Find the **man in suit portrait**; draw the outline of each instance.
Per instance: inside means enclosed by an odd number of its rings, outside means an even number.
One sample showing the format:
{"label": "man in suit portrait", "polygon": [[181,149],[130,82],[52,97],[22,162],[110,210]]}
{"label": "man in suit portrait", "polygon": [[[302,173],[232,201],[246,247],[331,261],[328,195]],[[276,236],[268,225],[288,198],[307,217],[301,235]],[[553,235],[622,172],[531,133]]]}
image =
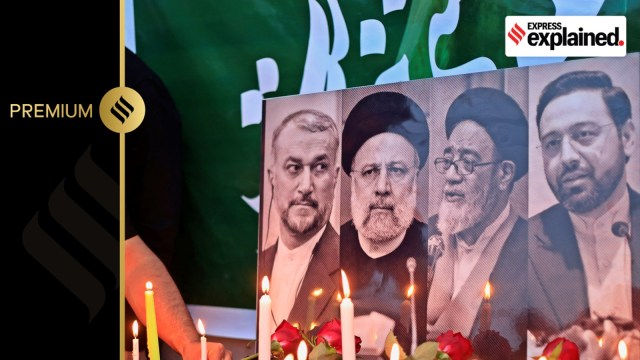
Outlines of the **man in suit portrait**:
{"label": "man in suit portrait", "polygon": [[[378,322],[390,324],[401,346],[409,353],[413,338],[418,344],[424,342],[426,329],[426,246],[427,225],[414,217],[417,201],[417,177],[427,159],[429,147],[429,132],[425,112],[411,99],[402,93],[382,91],[366,96],[357,103],[350,112],[344,124],[342,162],[343,169],[350,178],[352,220],[347,221],[341,226],[340,245],[341,265],[347,275],[355,310],[356,320],[369,317],[371,328],[379,326]],[[406,299],[413,275],[416,319],[415,338],[408,318],[402,314],[402,304]],[[368,340],[367,334],[361,334],[365,346]],[[376,335],[384,340],[388,332]]]}
{"label": "man in suit portrait", "polygon": [[[528,122],[518,103],[503,91],[486,87],[470,88],[458,96],[450,105],[444,122],[447,141],[442,156],[434,159],[436,174],[444,177],[444,185],[438,214],[429,219],[430,244],[439,243],[442,255],[435,261],[435,270],[428,298],[428,338],[433,340],[441,333],[452,330],[472,339],[478,334],[485,335],[488,330],[495,331],[510,344],[511,354],[507,358],[524,359],[526,351],[527,280],[527,222],[514,208],[511,200],[515,182],[528,172]],[[491,307],[490,314],[483,306],[484,301],[490,301]],[[488,281],[490,289],[487,300],[484,291]],[[515,196],[526,197],[526,191],[521,193]]]}
{"label": "man in suit portrait", "polygon": [[625,168],[637,141],[637,134],[632,119],[630,98],[623,89],[613,84],[609,75],[601,71],[580,70],[564,74],[549,83],[543,90],[539,99],[536,116],[545,176],[550,188],[558,202],[530,219],[529,267],[530,315],[529,329],[537,337],[548,337],[576,326],[593,331],[601,337],[596,325],[608,320],[618,325],[618,329],[639,328],[640,315],[640,195],[627,183],[629,175]]}
{"label": "man in suit portrait", "polygon": [[275,244],[263,250],[259,258],[259,280],[266,275],[270,281],[270,292],[273,302],[273,329],[284,320],[308,330],[313,326],[339,317],[336,296],[340,288],[341,279],[339,264],[339,236],[329,221],[333,205],[334,193],[340,168],[337,162],[339,143],[338,131],[334,120],[323,112],[309,109],[297,111],[287,116],[273,132],[271,164],[268,169],[268,179],[272,189],[275,210],[280,216],[278,239]]}

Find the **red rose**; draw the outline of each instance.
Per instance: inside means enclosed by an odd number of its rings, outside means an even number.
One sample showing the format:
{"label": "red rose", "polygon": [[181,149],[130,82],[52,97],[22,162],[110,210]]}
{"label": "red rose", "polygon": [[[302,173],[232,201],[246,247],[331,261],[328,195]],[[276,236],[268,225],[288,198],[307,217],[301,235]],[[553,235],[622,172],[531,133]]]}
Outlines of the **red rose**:
{"label": "red rose", "polygon": [[[336,349],[337,353],[342,353],[341,325],[339,320],[335,319],[330,321],[323,324],[318,330],[316,334],[316,343],[326,342],[330,346]],[[356,354],[360,351],[362,341],[360,337],[356,336],[355,337]]]}
{"label": "red rose", "polygon": [[545,347],[542,354],[548,358],[553,352],[556,347],[561,343],[562,350],[556,360],[579,360],[579,349],[577,345],[569,340],[565,338],[559,337],[548,343]]}
{"label": "red rose", "polygon": [[447,353],[452,360],[465,360],[470,359],[473,353],[472,345],[470,341],[464,337],[458,332],[454,333],[450,330],[435,338],[439,344],[438,347],[440,351]]}
{"label": "red rose", "polygon": [[271,340],[277,341],[281,346],[283,350],[285,355],[290,354],[297,354],[297,350],[300,342],[303,338],[301,333],[299,329],[295,327],[285,320],[283,320],[272,335]]}

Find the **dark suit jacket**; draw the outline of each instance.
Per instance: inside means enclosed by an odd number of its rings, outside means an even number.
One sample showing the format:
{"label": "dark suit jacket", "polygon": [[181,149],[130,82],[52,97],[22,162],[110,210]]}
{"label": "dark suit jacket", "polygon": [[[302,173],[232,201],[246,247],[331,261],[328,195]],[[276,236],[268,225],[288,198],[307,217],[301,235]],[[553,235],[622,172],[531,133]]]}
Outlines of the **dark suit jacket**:
{"label": "dark suit jacket", "polygon": [[[313,251],[313,256],[287,321],[293,324],[298,322],[304,329],[308,329],[310,324],[307,325],[308,297],[317,288],[323,289],[322,294],[316,298],[313,314],[313,321],[318,325],[335,318],[339,320],[339,304],[336,299],[336,295],[341,288],[341,279],[339,259],[339,236],[329,222],[325,230]],[[278,243],[261,252],[259,260],[259,282],[266,274],[270,279],[276,254]]]}
{"label": "dark suit jacket", "polygon": [[[489,277],[493,292],[491,296],[492,315],[491,330],[496,331],[509,341],[512,351],[512,359],[525,359],[526,355],[527,307],[527,253],[528,225],[525,219],[518,217],[507,239],[504,244],[497,261]],[[469,337],[471,341],[478,334],[479,328],[480,312],[479,308]],[[436,215],[429,219],[429,228],[433,231],[429,235],[439,234],[436,226],[438,217]]]}
{"label": "dark suit jacket", "polygon": [[[588,317],[590,313],[586,280],[575,233],[568,211],[562,205],[557,204],[530,219],[529,264],[529,298],[530,304],[529,329],[536,334],[554,334]],[[634,321],[640,324],[640,195],[629,187],[630,198],[631,240],[630,244],[632,259],[632,300]]]}
{"label": "dark suit jacket", "polygon": [[372,259],[361,249],[356,228],[352,221],[348,222],[341,226],[340,245],[341,264],[348,278],[356,316],[367,315],[372,311],[383,314],[395,320],[396,324],[393,331],[403,349],[409,352],[411,343],[411,334],[405,325],[406,321],[401,316],[402,303],[406,298],[406,294],[410,284],[410,277],[406,264],[408,257],[414,257],[416,261],[416,268],[414,274],[414,279],[417,331],[417,339],[418,345],[426,340],[426,308],[427,294],[426,289],[427,275],[426,252],[427,225],[414,219],[407,231],[404,239],[400,246],[391,253],[376,259]]}

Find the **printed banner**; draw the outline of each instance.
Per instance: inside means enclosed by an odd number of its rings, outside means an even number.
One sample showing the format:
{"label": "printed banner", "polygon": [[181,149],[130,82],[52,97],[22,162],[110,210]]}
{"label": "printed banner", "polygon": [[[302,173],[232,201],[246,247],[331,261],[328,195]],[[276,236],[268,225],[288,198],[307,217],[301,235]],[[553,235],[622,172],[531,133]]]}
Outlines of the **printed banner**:
{"label": "printed banner", "polygon": [[610,15],[627,16],[627,53],[637,52],[640,47],[640,6],[639,2],[527,1],[406,1],[392,0],[339,2],[335,0],[281,1],[276,2],[252,1],[245,2],[191,1],[186,2],[134,0],[136,51],[164,81],[173,96],[181,114],[185,178],[183,232],[176,249],[172,270],[187,302],[195,304],[255,308],[258,219],[260,208],[260,181],[262,100],[266,98],[331,91],[362,86],[561,62],[572,58],[509,57],[505,53],[505,16]]}
{"label": "printed banner", "polygon": [[[617,351],[618,339],[625,339],[633,356],[640,356],[640,341],[632,337],[640,328],[640,232],[632,230],[640,228],[640,116],[640,57],[637,53],[618,58],[595,58],[531,67],[509,69],[269,99],[264,102],[258,278],[268,277],[272,302],[271,330],[285,320],[307,331],[340,315],[340,301],[347,296],[353,301],[355,334],[362,338],[362,355],[382,356],[387,335],[391,330],[405,352],[452,329],[471,339],[480,358],[523,359],[540,356],[545,345],[559,336],[585,342],[584,331],[591,331],[594,343],[582,347],[581,359],[611,358]],[[345,272],[349,293],[340,275]],[[604,346],[597,346],[598,338],[605,338]]]}

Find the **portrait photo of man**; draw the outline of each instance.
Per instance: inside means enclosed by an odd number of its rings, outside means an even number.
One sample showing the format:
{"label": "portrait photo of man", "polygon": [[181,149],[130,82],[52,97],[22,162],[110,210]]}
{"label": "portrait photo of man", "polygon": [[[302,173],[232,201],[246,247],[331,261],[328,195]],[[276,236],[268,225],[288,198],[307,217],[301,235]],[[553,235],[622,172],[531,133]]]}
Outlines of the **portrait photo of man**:
{"label": "portrait photo of man", "polygon": [[542,202],[542,195],[530,222],[529,257],[530,330],[533,335],[544,340],[573,328],[590,333],[594,339],[607,336],[603,331],[603,320],[615,324],[618,332],[640,329],[640,199],[638,192],[638,111],[638,58],[636,54],[619,59],[581,60],[579,64],[570,64],[555,73],[540,73],[540,90],[534,104],[539,145],[536,150],[544,170],[543,175],[555,202]]}
{"label": "portrait photo of man", "polygon": [[[284,320],[305,330],[339,317],[337,295],[340,290],[341,279],[339,263],[339,235],[331,221],[340,168],[339,161],[339,131],[334,118],[338,105],[336,96],[321,96],[308,95],[297,99],[291,98],[273,102],[267,109],[267,116],[274,116],[283,120],[268,122],[275,127],[269,134],[270,156],[266,157],[264,185],[273,199],[263,199],[264,229],[259,259],[259,283],[264,276],[269,277],[272,303],[273,330]],[[332,110],[333,116],[327,115]],[[273,239],[269,242],[270,234]]]}
{"label": "portrait photo of man", "polygon": [[[429,150],[429,131],[425,113],[415,100],[402,93],[394,91],[380,91],[363,96],[348,112],[343,127],[342,165],[347,183],[342,186],[350,190],[350,219],[342,224],[340,234],[340,252],[341,266],[347,275],[356,317],[356,330],[361,332],[364,347],[371,345],[372,339],[368,332],[378,328],[373,340],[383,343],[388,331],[392,329],[402,347],[410,352],[413,339],[421,343],[425,340],[426,289],[426,251],[427,227],[425,223],[416,218],[416,207],[422,201],[418,195],[418,179],[427,159]],[[411,315],[403,304],[408,304],[407,292],[413,281],[414,313],[415,324],[412,328]],[[386,326],[391,327],[386,331],[380,330]]]}
{"label": "portrait photo of man", "polygon": [[[446,138],[442,152],[433,155],[431,176],[441,181],[436,191],[442,192],[437,212],[429,220],[429,244],[440,248],[437,259],[431,252],[431,261],[435,261],[434,272],[428,299],[428,339],[432,340],[449,329],[473,340],[491,330],[508,342],[505,359],[524,359],[526,351],[527,281],[527,221],[513,205],[513,197],[526,204],[526,188],[521,187],[514,193],[514,184],[528,173],[528,122],[520,104],[504,91],[496,88],[480,86],[466,89],[451,102],[442,121]],[[491,307],[489,313],[482,304],[489,300]],[[485,298],[485,287],[489,292],[489,297]]]}

